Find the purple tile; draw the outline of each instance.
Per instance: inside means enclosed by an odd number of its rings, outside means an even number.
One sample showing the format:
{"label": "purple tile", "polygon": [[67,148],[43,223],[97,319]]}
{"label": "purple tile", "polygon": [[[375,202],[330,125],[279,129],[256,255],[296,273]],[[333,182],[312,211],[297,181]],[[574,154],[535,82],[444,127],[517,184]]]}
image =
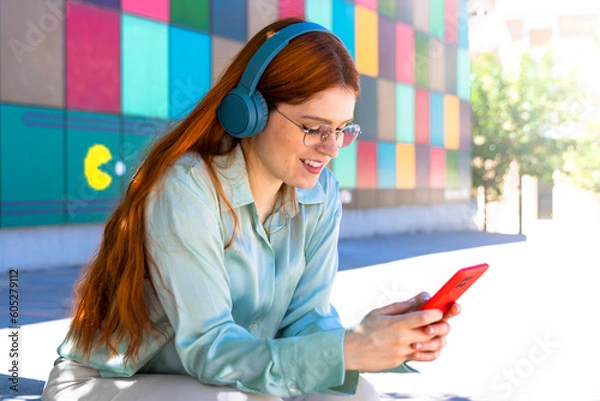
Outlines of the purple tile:
{"label": "purple tile", "polygon": [[460,100],[460,149],[471,149],[472,145],[472,133],[471,112],[472,112],[470,103],[464,100]]}
{"label": "purple tile", "polygon": [[83,0],[88,3],[92,3],[97,5],[111,8],[119,10],[120,6],[120,0]]}
{"label": "purple tile", "polygon": [[417,188],[429,188],[429,179],[430,151],[429,146],[423,145],[416,145],[416,184]]}
{"label": "purple tile", "polygon": [[396,32],[395,21],[380,15],[378,24],[379,34],[379,76],[385,78],[392,80],[395,80],[395,48],[396,50],[395,40]]}

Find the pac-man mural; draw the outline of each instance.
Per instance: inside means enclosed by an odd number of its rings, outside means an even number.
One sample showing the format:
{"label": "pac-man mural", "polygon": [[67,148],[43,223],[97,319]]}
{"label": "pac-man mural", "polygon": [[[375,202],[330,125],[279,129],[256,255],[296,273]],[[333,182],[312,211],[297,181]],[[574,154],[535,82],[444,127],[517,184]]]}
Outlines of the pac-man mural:
{"label": "pac-man mural", "polygon": [[470,188],[470,116],[467,0],[172,0],[150,1],[84,0],[1,0],[0,5],[0,191],[0,227],[103,222],[119,201],[145,147],[165,131],[165,124],[186,114],[204,95],[225,64],[252,34],[277,17],[300,16],[319,23],[336,32],[354,57],[361,76],[362,93],[354,116],[365,132],[359,140],[335,159],[331,166],[344,191],[345,208],[369,208],[447,202],[461,198]]}
{"label": "pac-man mural", "polygon": [[109,149],[102,145],[96,144],[89,148],[84,160],[84,171],[87,182],[92,188],[98,191],[106,190],[112,184],[112,176],[101,169],[103,165],[111,161],[112,157]]}

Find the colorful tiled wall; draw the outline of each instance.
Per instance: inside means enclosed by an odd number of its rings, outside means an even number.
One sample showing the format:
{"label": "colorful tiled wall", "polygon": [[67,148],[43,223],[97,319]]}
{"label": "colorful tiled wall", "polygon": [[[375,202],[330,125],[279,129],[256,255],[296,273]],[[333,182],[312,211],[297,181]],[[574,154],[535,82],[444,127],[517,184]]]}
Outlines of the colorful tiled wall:
{"label": "colorful tiled wall", "polygon": [[345,192],[346,208],[362,208],[450,202],[470,187],[470,141],[469,64],[467,30],[467,0],[70,0],[1,0],[0,13],[0,228],[8,227],[103,222],[120,198],[141,152],[166,130],[169,122],[185,114],[205,93],[224,66],[250,36],[277,17],[302,16],[330,28],[342,39],[355,59],[361,76],[362,94],[357,105],[356,120],[363,128],[364,136],[349,148],[343,150],[331,166]]}

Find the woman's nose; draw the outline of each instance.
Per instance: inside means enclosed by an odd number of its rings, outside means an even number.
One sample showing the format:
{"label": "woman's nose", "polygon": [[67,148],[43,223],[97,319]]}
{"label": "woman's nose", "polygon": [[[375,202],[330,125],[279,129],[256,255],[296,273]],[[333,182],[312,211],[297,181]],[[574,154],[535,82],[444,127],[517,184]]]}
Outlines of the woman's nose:
{"label": "woman's nose", "polygon": [[317,149],[322,153],[334,159],[338,154],[339,150],[337,143],[336,133],[331,133],[328,137]]}

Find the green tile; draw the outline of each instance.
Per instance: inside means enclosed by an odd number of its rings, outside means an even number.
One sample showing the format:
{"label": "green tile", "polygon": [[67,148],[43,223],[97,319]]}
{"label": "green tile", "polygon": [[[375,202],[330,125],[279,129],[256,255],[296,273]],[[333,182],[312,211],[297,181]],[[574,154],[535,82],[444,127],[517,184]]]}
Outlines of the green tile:
{"label": "green tile", "polygon": [[429,44],[429,36],[417,31],[415,34],[415,79],[416,85],[425,88],[429,88],[429,67],[430,63]]}
{"label": "green tile", "polygon": [[332,171],[339,182],[341,188],[352,189],[357,188],[357,140],[354,143],[347,147],[340,150],[337,157],[332,162]]}
{"label": "green tile", "polygon": [[470,57],[468,49],[459,48],[457,52],[457,93],[458,97],[464,100],[470,101]]}
{"label": "green tile", "polygon": [[74,223],[103,222],[113,210],[120,196],[124,171],[121,156],[121,119],[115,116],[93,113],[87,113],[70,111],[67,115],[67,147],[68,151],[67,166],[67,222]]}
{"label": "green tile", "polygon": [[210,30],[210,9],[209,0],[171,0],[170,5],[171,3],[171,23],[207,32]]}
{"label": "green tile", "polygon": [[125,118],[123,124],[124,128],[123,135],[122,153],[121,157],[125,165],[126,171],[124,178],[124,190],[133,175],[148,152],[151,147],[159,137],[163,135],[169,128],[167,121],[160,119]]}
{"label": "green tile", "polygon": [[396,0],[379,0],[379,4],[378,8],[380,14],[385,15],[391,18],[396,18]]}
{"label": "green tile", "polygon": [[401,84],[396,84],[396,141],[411,144],[415,143],[415,87]]}
{"label": "green tile", "polygon": [[150,117],[168,117],[169,109],[168,56],[168,25],[146,19],[123,14],[122,19],[122,104],[123,114]]}
{"label": "green tile", "polygon": [[306,0],[306,15],[308,20],[318,23],[331,30],[333,29],[333,7],[332,0]]}
{"label": "green tile", "polygon": [[64,194],[65,186],[64,165],[65,161],[64,138],[64,114],[62,110],[4,105],[0,106],[0,189],[0,227],[10,227],[63,224],[65,220]]}
{"label": "green tile", "polygon": [[444,32],[445,24],[444,17],[445,13],[444,8],[444,0],[430,0],[429,11],[429,30],[432,36],[440,38],[444,38]]}
{"label": "green tile", "polygon": [[458,151],[454,150],[446,150],[446,188],[455,188],[459,187],[459,158]]}

